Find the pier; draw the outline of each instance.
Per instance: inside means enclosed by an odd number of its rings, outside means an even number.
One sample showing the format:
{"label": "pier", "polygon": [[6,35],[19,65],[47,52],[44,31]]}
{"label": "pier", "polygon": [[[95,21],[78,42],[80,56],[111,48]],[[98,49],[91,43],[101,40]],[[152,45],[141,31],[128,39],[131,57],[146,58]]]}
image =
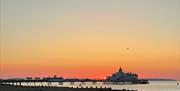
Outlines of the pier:
{"label": "pier", "polygon": [[92,88],[86,88],[88,87],[85,88],[81,88],[83,87],[79,88],[65,87],[52,87],[44,86],[46,87],[38,86],[34,87],[32,86],[28,86],[24,87],[26,86],[21,86],[7,85],[0,84],[0,87],[2,91],[138,91],[136,90],[129,90],[125,89],[119,90],[114,90],[110,88],[94,88],[90,87]]}
{"label": "pier", "polygon": [[57,87],[63,85],[65,83],[69,83],[70,87],[71,86],[75,85],[75,83],[79,83],[79,86],[86,85],[86,83],[92,83],[89,85],[93,85],[92,86],[97,84],[99,82],[103,83],[105,85],[116,85],[131,84],[135,84],[139,83],[142,84],[146,84],[147,82],[147,80],[139,80],[135,82],[130,82],[126,81],[128,82],[123,81],[125,82],[117,81],[113,81],[99,80],[95,80],[81,79],[83,80],[77,79],[70,79],[58,80],[54,80],[38,79],[40,80],[35,79],[27,80],[29,79],[20,80],[12,79],[9,79],[5,80],[0,80],[0,84],[10,85],[21,86],[46,86],[51,87],[56,86],[52,84],[55,83],[56,83],[56,85]]}
{"label": "pier", "polygon": [[[125,89],[119,90],[114,90],[110,87],[102,86],[99,87],[95,86],[98,82],[102,82],[107,85],[107,83],[110,84],[116,84],[116,86],[118,82],[104,82],[103,80],[99,80],[87,81],[87,82],[83,80],[84,81],[78,80],[80,81],[73,81],[67,80],[59,81],[55,81],[39,80],[0,80],[0,87],[2,91],[138,91],[136,90],[129,90]],[[65,86],[60,87],[52,85],[54,83],[58,83],[58,85],[64,85],[62,84],[66,82],[67,82],[71,85],[68,87],[63,87]],[[78,83],[77,82],[81,84],[80,86],[74,86],[74,83]],[[89,86],[85,86],[85,87],[81,85],[86,85],[86,83],[91,83],[91,85]],[[45,85],[42,83],[46,83],[46,85]],[[94,85],[95,87],[92,86]]]}
{"label": "pier", "polygon": [[[33,78],[31,77],[22,78],[6,79],[2,79],[0,80],[0,84],[10,85],[19,86],[46,86],[50,87],[57,86],[55,87],[61,86],[65,83],[69,83],[69,85],[73,87],[76,84],[74,83],[79,83],[79,86],[75,86],[78,87],[82,87],[82,85],[86,85],[86,83],[92,83],[87,85],[89,85],[92,86],[97,84],[99,82],[103,83],[103,85],[116,85],[133,84],[148,84],[148,80],[140,79],[138,79],[138,75],[134,73],[126,73],[122,70],[121,66],[120,69],[116,72],[111,75],[112,76],[107,76],[107,79],[100,80],[94,79],[83,79],[69,78],[65,79],[62,77],[58,77],[55,75],[52,77],[42,77],[44,78],[38,77]],[[56,85],[53,84],[56,83]]]}
{"label": "pier", "polygon": [[[30,89],[32,91],[49,91],[44,89],[50,89],[50,91],[113,91],[111,88],[111,85],[118,85],[135,84],[148,84],[148,80],[138,79],[138,75],[133,73],[126,73],[120,68],[118,72],[116,72],[110,76],[107,76],[107,79],[100,80],[94,79],[83,79],[69,78],[65,79],[62,77],[58,77],[55,75],[52,77],[42,77],[44,78],[38,77],[32,78],[32,77],[7,79],[0,79],[0,84],[1,88],[7,89],[2,91],[9,91],[9,89],[18,89],[12,91],[27,91],[27,89]],[[130,91],[130,90],[126,90],[125,89],[121,90],[115,90],[118,91]],[[131,90],[132,91],[137,91],[135,90]],[[98,84],[101,83],[100,85]],[[24,89],[26,90],[21,90]],[[68,86],[67,84],[68,82]],[[41,90],[38,90],[39,89]]]}

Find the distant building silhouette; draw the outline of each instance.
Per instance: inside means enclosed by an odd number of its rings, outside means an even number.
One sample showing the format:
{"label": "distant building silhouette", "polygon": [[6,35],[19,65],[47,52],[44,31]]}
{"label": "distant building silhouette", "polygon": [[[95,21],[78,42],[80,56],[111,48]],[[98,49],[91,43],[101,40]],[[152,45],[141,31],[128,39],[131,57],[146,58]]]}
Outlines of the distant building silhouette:
{"label": "distant building silhouette", "polygon": [[123,72],[122,68],[120,66],[119,72]]}
{"label": "distant building silhouette", "polygon": [[112,81],[137,81],[138,79],[138,75],[133,73],[126,73],[122,71],[124,70],[120,67],[119,71],[113,74],[111,75],[113,76],[107,76],[107,79],[105,80]]}
{"label": "distant building silhouette", "polygon": [[65,79],[62,77],[58,77],[55,75],[52,77],[44,77],[43,80],[50,81],[63,81]]}

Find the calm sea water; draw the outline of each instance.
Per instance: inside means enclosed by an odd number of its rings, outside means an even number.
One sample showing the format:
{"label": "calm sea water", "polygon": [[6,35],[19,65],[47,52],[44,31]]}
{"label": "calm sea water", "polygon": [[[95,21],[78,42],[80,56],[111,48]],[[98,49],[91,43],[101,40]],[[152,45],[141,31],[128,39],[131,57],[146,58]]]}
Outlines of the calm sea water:
{"label": "calm sea water", "polygon": [[177,81],[150,81],[150,84],[145,84],[131,85],[123,85],[119,86],[113,85],[112,88],[115,89],[120,89],[125,88],[138,90],[147,91],[180,91],[180,85],[177,85]]}
{"label": "calm sea water", "polygon": [[[111,87],[113,89],[130,89],[142,91],[180,91],[180,85],[177,85],[177,81],[150,81],[150,84],[139,84],[123,85],[104,85],[103,83],[99,82],[95,84],[94,84],[90,82],[83,83],[77,82],[76,82],[73,84],[68,82],[64,82],[63,85],[57,82],[54,82],[50,85],[52,86],[65,87],[90,87],[88,88],[93,87],[99,87],[97,88],[104,87],[102,88],[107,87]],[[39,82],[35,83],[36,86],[40,86],[41,84],[42,83],[37,83]],[[48,83],[44,82],[43,85],[48,85]],[[28,85],[35,85],[32,83],[28,83]],[[23,85],[27,85],[27,83],[23,83]]]}

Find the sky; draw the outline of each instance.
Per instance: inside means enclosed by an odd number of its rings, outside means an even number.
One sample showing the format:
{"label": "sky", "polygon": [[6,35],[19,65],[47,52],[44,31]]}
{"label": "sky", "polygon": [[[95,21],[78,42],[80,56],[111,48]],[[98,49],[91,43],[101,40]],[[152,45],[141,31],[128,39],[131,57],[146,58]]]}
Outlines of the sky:
{"label": "sky", "polygon": [[62,76],[66,78],[89,78],[102,79],[106,76],[108,76],[115,72],[121,67],[123,68],[125,72],[133,72],[139,74],[139,78],[163,78],[180,79],[180,57],[180,42],[180,28],[179,24],[180,20],[180,9],[179,0],[1,0],[1,34],[0,41],[1,39],[0,78],[25,77],[45,77],[55,75]]}

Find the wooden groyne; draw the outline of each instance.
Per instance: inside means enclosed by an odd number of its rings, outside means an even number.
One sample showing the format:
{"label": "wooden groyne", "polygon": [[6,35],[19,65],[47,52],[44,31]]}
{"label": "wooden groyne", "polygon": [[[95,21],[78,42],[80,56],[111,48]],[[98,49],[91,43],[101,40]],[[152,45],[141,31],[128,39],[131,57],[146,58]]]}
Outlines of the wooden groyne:
{"label": "wooden groyne", "polygon": [[18,86],[10,85],[0,84],[0,90],[3,91],[138,91],[136,90],[128,90],[124,89],[120,90],[113,90],[110,88],[80,88],[76,87],[78,88],[64,87],[55,87],[41,86],[35,86],[37,87],[31,86]]}

